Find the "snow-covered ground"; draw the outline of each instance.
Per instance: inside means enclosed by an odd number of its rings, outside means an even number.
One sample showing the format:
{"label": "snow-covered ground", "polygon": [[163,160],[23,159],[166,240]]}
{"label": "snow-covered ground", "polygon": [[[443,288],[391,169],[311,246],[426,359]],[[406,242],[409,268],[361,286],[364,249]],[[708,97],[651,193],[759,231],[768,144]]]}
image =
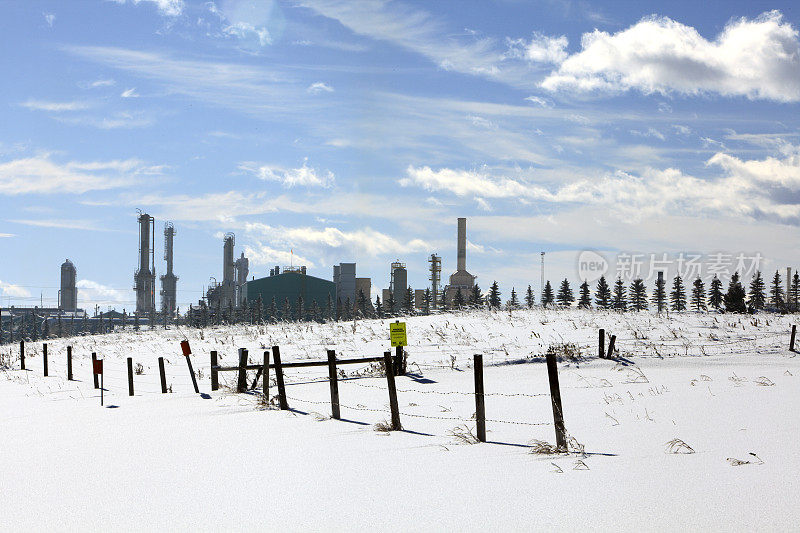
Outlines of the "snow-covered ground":
{"label": "snow-covered ground", "polygon": [[[325,359],[325,349],[335,349],[339,358],[380,355],[388,348],[388,319],[332,324],[299,324],[143,331],[49,341],[50,377],[42,377],[41,343],[29,343],[25,371],[19,370],[18,345],[0,347],[0,482],[4,530],[195,529],[381,530],[574,529],[584,526],[630,530],[788,530],[800,524],[800,453],[800,360],[787,349],[793,317],[678,314],[660,318],[648,313],[522,310],[511,312],[475,312],[408,318],[410,375],[397,378],[403,432],[381,433],[372,426],[389,418],[385,378],[367,377],[339,381],[343,421],[331,420],[326,368],[287,371],[287,394],[292,412],[260,408],[260,394],[234,394],[229,387],[210,393],[209,351],[218,350],[221,364],[236,364],[236,348],[248,348],[253,363],[272,345],[281,345],[282,360]],[[559,368],[566,427],[580,453],[541,456],[531,453],[531,441],[555,442],[544,355],[548,347],[567,343],[579,349],[582,357],[562,359]],[[488,443],[471,445],[456,435],[474,429],[472,355],[484,353]],[[597,359],[597,329],[617,336],[618,361]],[[90,353],[105,359],[105,409],[92,385]],[[203,397],[194,394],[178,342],[189,339]],[[144,367],[135,377],[136,396],[128,397],[125,357]],[[165,356],[171,394],[160,394],[157,357]],[[73,345],[75,382],[66,381],[65,346]],[[366,364],[343,368],[349,374],[370,374]],[[221,374],[223,383],[234,384],[234,373]]]}

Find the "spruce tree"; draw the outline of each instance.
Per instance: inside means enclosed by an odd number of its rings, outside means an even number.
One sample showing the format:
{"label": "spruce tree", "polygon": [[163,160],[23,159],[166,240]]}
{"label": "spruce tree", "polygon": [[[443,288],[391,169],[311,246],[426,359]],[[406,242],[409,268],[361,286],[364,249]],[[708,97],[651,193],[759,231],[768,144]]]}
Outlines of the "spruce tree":
{"label": "spruce tree", "polygon": [[534,299],[534,295],[532,289],[530,285],[528,285],[525,298],[526,306],[530,309],[532,308],[535,302]]}
{"label": "spruce tree", "polygon": [[368,317],[368,301],[366,296],[363,291],[364,290],[359,290],[358,299],[358,308],[360,313],[362,317]]}
{"label": "spruce tree", "polygon": [[656,308],[659,313],[665,309],[666,305],[666,300],[665,281],[663,277],[657,277],[655,284],[655,289],[652,297],[653,301],[656,305]]}
{"label": "spruce tree", "polygon": [[756,272],[750,283],[749,290],[749,299],[748,303],[751,308],[756,311],[763,309],[766,301],[765,289],[765,285],[760,271],[756,271]]}
{"label": "spruce tree", "polygon": [[477,283],[473,287],[470,294],[469,301],[470,306],[477,308],[482,307],[484,303],[483,300],[483,296],[480,288]]}
{"label": "spruce tree", "polygon": [[[276,299],[274,295],[273,296],[270,305],[268,309],[268,314],[271,322],[275,322],[277,320],[278,312],[277,308]],[[329,299],[329,305],[330,303],[330,293],[328,297]]]}
{"label": "spruce tree", "polygon": [[378,317],[379,318],[383,318],[383,310],[381,300],[379,296],[376,296],[375,310]]}
{"label": "spruce tree", "polygon": [[465,305],[465,300],[461,288],[456,290],[456,293],[453,299],[453,307],[458,310],[462,309]]}
{"label": "spruce tree", "polygon": [[626,288],[620,277],[619,276],[614,285],[613,297],[612,302],[612,308],[619,311],[626,311],[628,303],[627,301]]}
{"label": "spruce tree", "polygon": [[637,311],[641,311],[648,308],[648,303],[646,287],[643,279],[637,278],[632,283],[630,289],[630,302],[633,309]]}
{"label": "spruce tree", "polygon": [[796,270],[793,276],[790,289],[790,293],[787,297],[787,300],[790,304],[790,308],[791,312],[798,312],[798,304],[800,301],[800,274]]}
{"label": "spruce tree", "polygon": [[305,303],[302,295],[299,295],[297,301],[296,319],[301,322],[305,320]]}
{"label": "spruce tree", "polygon": [[611,299],[611,292],[609,287],[604,276],[601,276],[597,283],[597,287],[595,293],[595,302],[598,307],[602,309],[607,309],[610,307]]}
{"label": "spruce tree", "polygon": [[747,313],[747,307],[745,303],[745,298],[746,294],[744,288],[741,284],[738,272],[735,272],[731,277],[727,291],[723,298],[726,312],[743,313]]}
{"label": "spruce tree", "polygon": [[543,308],[544,307],[552,306],[554,302],[554,292],[551,285],[549,280],[546,281],[541,300]]}
{"label": "spruce tree", "polygon": [[499,308],[501,304],[501,293],[497,282],[493,281],[492,285],[491,285],[488,297],[489,302],[489,306],[494,309]]}
{"label": "spruce tree", "polygon": [[710,306],[717,310],[718,310],[722,307],[724,296],[722,290],[722,283],[715,273],[715,275],[711,282],[708,295],[708,302]]}
{"label": "spruce tree", "polygon": [[687,302],[685,286],[680,275],[676,275],[673,281],[673,286],[670,295],[670,304],[671,310],[680,312],[686,310],[686,302]]}
{"label": "spruce tree", "polygon": [[430,288],[426,288],[424,293],[423,300],[423,311],[425,315],[429,315],[431,307],[431,293]]}
{"label": "spruce tree", "polygon": [[438,304],[439,309],[442,310],[448,310],[449,308],[449,303],[447,297],[447,291],[443,290],[440,293],[440,298]]}
{"label": "spruce tree", "polygon": [[282,317],[283,321],[291,321],[292,315],[292,307],[288,297],[285,297],[282,312]]}
{"label": "spruce tree", "polygon": [[785,309],[784,292],[781,277],[779,271],[776,271],[772,281],[770,291],[770,303],[780,310]]}
{"label": "spruce tree", "polygon": [[588,282],[584,281],[580,286],[580,297],[578,303],[578,307],[586,309],[590,308],[592,304],[591,291]]}
{"label": "spruce tree", "polygon": [[321,317],[320,308],[318,304],[316,299],[314,299],[310,308],[310,319],[316,322],[321,322]]}
{"label": "spruce tree", "polygon": [[705,290],[704,284],[701,278],[698,276],[693,283],[691,304],[695,311],[699,312],[705,309],[706,305]]}
{"label": "spruce tree", "polygon": [[385,308],[385,314],[388,316],[394,316],[395,302],[393,292],[389,290],[388,297],[384,300]]}
{"label": "spruce tree", "polygon": [[412,314],[414,307],[414,298],[413,289],[409,286],[406,290],[404,294],[403,307],[407,314]]}
{"label": "spruce tree", "polygon": [[342,319],[345,321],[349,321],[353,319],[353,302],[351,302],[350,298],[351,297],[347,296],[342,311]]}
{"label": "spruce tree", "polygon": [[563,307],[569,307],[573,303],[575,299],[571,288],[568,279],[565,278],[560,284],[560,288],[556,297],[558,304]]}
{"label": "spruce tree", "polygon": [[512,310],[516,309],[519,307],[519,303],[517,295],[514,287],[512,287],[511,296],[508,302],[507,303],[508,308]]}

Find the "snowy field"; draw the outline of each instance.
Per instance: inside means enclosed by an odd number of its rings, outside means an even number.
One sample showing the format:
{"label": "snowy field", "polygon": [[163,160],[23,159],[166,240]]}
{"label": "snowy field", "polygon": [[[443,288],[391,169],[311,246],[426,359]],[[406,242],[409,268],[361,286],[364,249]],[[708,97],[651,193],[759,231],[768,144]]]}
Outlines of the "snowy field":
{"label": "snowy field", "polygon": [[[335,349],[339,358],[377,356],[388,350],[388,320],[368,320],[355,323],[250,326],[129,332],[49,341],[50,378],[42,376],[41,342],[27,345],[26,371],[19,370],[18,345],[0,346],[0,450],[0,486],[3,496],[2,530],[266,530],[522,530],[596,528],[604,530],[796,530],[800,521],[800,359],[787,349],[793,317],[678,314],[662,318],[646,313],[523,310],[512,312],[474,312],[407,319],[409,375],[397,378],[403,432],[376,432],[374,425],[389,418],[385,378],[370,376],[368,365],[342,367],[353,379],[339,380],[343,421],[331,420],[326,367],[286,371],[289,412],[261,406],[259,389],[252,394],[233,394],[235,373],[220,374],[222,389],[210,392],[209,350],[218,350],[221,365],[236,365],[238,347],[248,348],[253,363],[261,362],[263,350],[279,344],[284,362],[326,358],[326,349]],[[532,454],[532,441],[555,442],[544,355],[548,347],[566,344],[581,354],[558,362],[564,414],[574,453],[554,455]],[[472,355],[484,353],[488,444],[468,444],[474,410]],[[105,409],[92,385],[90,353],[105,359]],[[616,335],[616,361],[597,359],[597,329]],[[202,395],[195,395],[178,342],[189,339]],[[136,396],[128,397],[125,357],[143,366],[135,378]],[[160,394],[157,358],[164,355],[171,394]],[[75,382],[66,381],[66,345],[73,345]]]}

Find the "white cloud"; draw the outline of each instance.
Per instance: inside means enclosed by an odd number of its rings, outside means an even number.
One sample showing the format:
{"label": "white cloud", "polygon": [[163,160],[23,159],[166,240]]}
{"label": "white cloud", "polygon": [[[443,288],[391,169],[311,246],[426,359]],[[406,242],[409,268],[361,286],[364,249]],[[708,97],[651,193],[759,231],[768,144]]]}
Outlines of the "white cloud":
{"label": "white cloud", "polygon": [[272,38],[266,28],[254,26],[246,22],[238,22],[224,27],[223,32],[229,35],[237,37],[241,39],[247,39],[251,38],[255,39],[260,46],[266,46],[272,44]]}
{"label": "white cloud", "polygon": [[522,39],[508,40],[509,54],[514,57],[523,58],[534,63],[559,64],[565,60],[568,56],[566,49],[569,40],[564,36],[553,37],[542,34],[535,31],[529,43]]}
{"label": "white cloud", "polygon": [[37,111],[58,112],[73,111],[84,110],[90,107],[87,103],[74,101],[72,102],[59,102],[45,101],[29,99],[29,100],[18,105],[20,105],[28,109]]}
{"label": "white cloud", "polygon": [[85,87],[92,88],[106,87],[113,86],[117,83],[112,79],[99,79],[89,83],[85,85]]}
{"label": "white cloud", "polygon": [[15,297],[30,297],[30,292],[24,288],[14,284],[10,283],[4,282],[0,279],[0,295]]}
{"label": "white cloud", "polygon": [[311,94],[318,94],[324,92],[334,92],[333,88],[323,82],[314,82],[307,88],[307,92]]}
{"label": "white cloud", "polygon": [[56,15],[52,13],[47,12],[43,12],[43,16],[48,26],[51,28],[53,27],[56,17]]}
{"label": "white cloud", "polygon": [[196,197],[188,195],[174,195],[170,196],[160,195],[133,196],[127,200],[130,205],[154,207],[160,208],[161,213],[155,213],[156,217],[177,221],[203,221],[224,223],[228,225],[234,222],[236,217],[269,213],[277,211],[264,193],[250,194],[245,194],[235,191],[229,191],[220,193],[211,193]]}
{"label": "white cloud", "polygon": [[548,100],[544,98],[532,95],[525,98],[525,100],[538,105],[544,108],[552,107],[552,103]]}
{"label": "white cloud", "polygon": [[634,89],[647,93],[668,94],[674,92],[692,95],[706,93],[790,102],[800,101],[800,44],[797,30],[776,11],[770,11],[752,20],[744,18],[731,21],[713,41],[707,40],[693,28],[664,17],[645,18],[633,26],[614,34],[596,30],[582,36],[582,50],[570,56],[541,83],[543,88],[553,91],[563,90],[616,92]]}
{"label": "white cloud", "polygon": [[131,3],[135,5],[142,3],[146,3],[155,5],[159,12],[163,15],[171,17],[176,17],[182,14],[185,7],[184,0],[112,0],[119,4]]}
{"label": "white cloud", "polygon": [[118,290],[90,280],[82,279],[75,284],[78,289],[78,297],[80,301],[80,305],[85,308],[90,308],[98,305],[103,307],[129,304],[133,304],[132,294],[127,291]]}
{"label": "white cloud", "polygon": [[298,255],[292,253],[291,249],[287,250],[279,250],[264,244],[259,241],[255,241],[255,246],[245,245],[244,250],[245,255],[249,260],[251,265],[267,265],[271,266],[276,265],[280,266],[293,264],[312,268],[316,266],[309,258]]}
{"label": "white cloud", "polygon": [[76,125],[93,127],[104,130],[121,129],[127,129],[149,127],[155,123],[155,119],[148,115],[138,112],[133,113],[127,112],[116,112],[110,116],[104,117],[88,116],[90,115],[63,117],[65,116],[53,117],[59,122]]}
{"label": "white cloud", "polygon": [[49,153],[27,158],[22,158],[0,163],[0,194],[7,195],[30,194],[79,194],[90,191],[125,187],[135,183],[137,176],[157,174],[161,171],[159,167],[147,166],[135,159],[88,162],[68,162],[63,164],[52,161]]}
{"label": "white cloud", "polygon": [[15,219],[9,221],[18,224],[40,227],[44,227],[60,229],[72,229],[84,231],[96,231],[105,232],[116,231],[105,227],[103,223],[98,221],[77,219]]}
{"label": "white cloud", "polygon": [[632,135],[643,137],[653,137],[658,139],[662,141],[666,141],[666,137],[659,131],[654,128],[650,127],[647,131],[629,130]]}
{"label": "white cloud", "polygon": [[123,98],[136,98],[140,95],[136,92],[136,88],[131,88],[122,92],[120,95]]}
{"label": "white cloud", "polygon": [[253,162],[244,162],[239,165],[239,169],[253,174],[263,180],[281,182],[287,189],[295,186],[318,187],[322,187],[327,188],[332,186],[334,179],[333,173],[329,171],[320,171],[307,165],[307,157],[300,168],[287,168],[271,165],[259,165]]}
{"label": "white cloud", "polygon": [[14,234],[4,233],[0,233],[0,238],[11,238],[16,236]]}

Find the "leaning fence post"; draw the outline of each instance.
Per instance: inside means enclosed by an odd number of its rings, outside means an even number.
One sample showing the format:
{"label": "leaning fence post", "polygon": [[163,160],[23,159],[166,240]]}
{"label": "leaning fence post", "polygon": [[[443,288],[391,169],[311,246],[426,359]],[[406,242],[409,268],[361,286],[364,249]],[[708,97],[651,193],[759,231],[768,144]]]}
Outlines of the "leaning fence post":
{"label": "leaning fence post", "polygon": [[128,380],[129,396],[134,396],[133,372],[133,367],[132,358],[128,356],[127,361]]}
{"label": "leaning fence post", "polygon": [[248,351],[244,348],[239,348],[239,368],[238,373],[237,392],[240,393],[246,392],[247,388],[246,377],[246,369],[248,357]]}
{"label": "leaning fence post", "polygon": [[[98,381],[98,375],[95,373],[93,373],[93,384],[95,389],[99,389],[100,385]],[[93,368],[94,368],[95,363],[97,360],[96,354],[94,351],[92,354],[92,358]]]}
{"label": "leaning fence post", "polygon": [[336,365],[336,355],[334,350],[327,350],[329,377],[331,400],[332,418],[339,420],[340,418],[340,411],[339,398],[338,383]]}
{"label": "leaning fence post", "polygon": [[43,343],[43,373],[44,377],[48,377],[48,347],[47,343]]}
{"label": "leaning fence post", "polygon": [[265,349],[263,356],[263,368],[262,372],[263,380],[263,386],[262,390],[265,401],[265,405],[269,406],[269,351]]}
{"label": "leaning fence post", "polygon": [[548,352],[546,355],[546,361],[548,373],[551,399],[556,437],[556,445],[559,450],[566,451],[567,447],[566,436],[560,392],[555,354]]}
{"label": "leaning fence post", "polygon": [[486,442],[485,413],[483,373],[483,369],[482,354],[474,354],[474,362],[473,366],[474,370],[475,395],[476,411],[476,427],[477,437],[480,442]]}
{"label": "leaning fence post", "polygon": [[601,328],[599,331],[599,335],[598,354],[599,358],[605,358],[605,330]]}
{"label": "leaning fence post", "polygon": [[163,357],[159,357],[158,360],[159,369],[161,386],[161,393],[167,393],[167,388],[165,372],[164,359]]}
{"label": "leaning fence post", "polygon": [[608,359],[612,359],[615,347],[615,345],[616,335],[611,335],[609,342],[608,350],[606,358]]}
{"label": "leaning fence post", "polygon": [[25,365],[25,344],[24,340],[20,340],[20,360],[21,370],[26,370]]}
{"label": "leaning fence post", "polygon": [[791,335],[790,340],[790,348],[789,346],[790,351],[794,351],[795,349],[796,329],[796,325],[792,325]]}
{"label": "leaning fence post", "polygon": [[286,397],[283,370],[281,365],[280,350],[278,346],[273,346],[272,351],[278,389],[279,403],[281,410],[287,410],[289,409]]}
{"label": "leaning fence post", "polygon": [[69,381],[73,380],[72,357],[72,346],[67,346],[67,380]]}
{"label": "leaning fence post", "polygon": [[211,353],[211,390],[214,391],[218,390],[219,386],[218,381],[218,370],[216,369],[218,365],[217,351],[213,350],[209,353]]}
{"label": "leaning fence post", "polygon": [[387,379],[387,385],[389,393],[391,414],[391,430],[402,430],[399,415],[399,410],[394,375],[392,368],[392,359],[391,352],[384,352],[384,366]]}

